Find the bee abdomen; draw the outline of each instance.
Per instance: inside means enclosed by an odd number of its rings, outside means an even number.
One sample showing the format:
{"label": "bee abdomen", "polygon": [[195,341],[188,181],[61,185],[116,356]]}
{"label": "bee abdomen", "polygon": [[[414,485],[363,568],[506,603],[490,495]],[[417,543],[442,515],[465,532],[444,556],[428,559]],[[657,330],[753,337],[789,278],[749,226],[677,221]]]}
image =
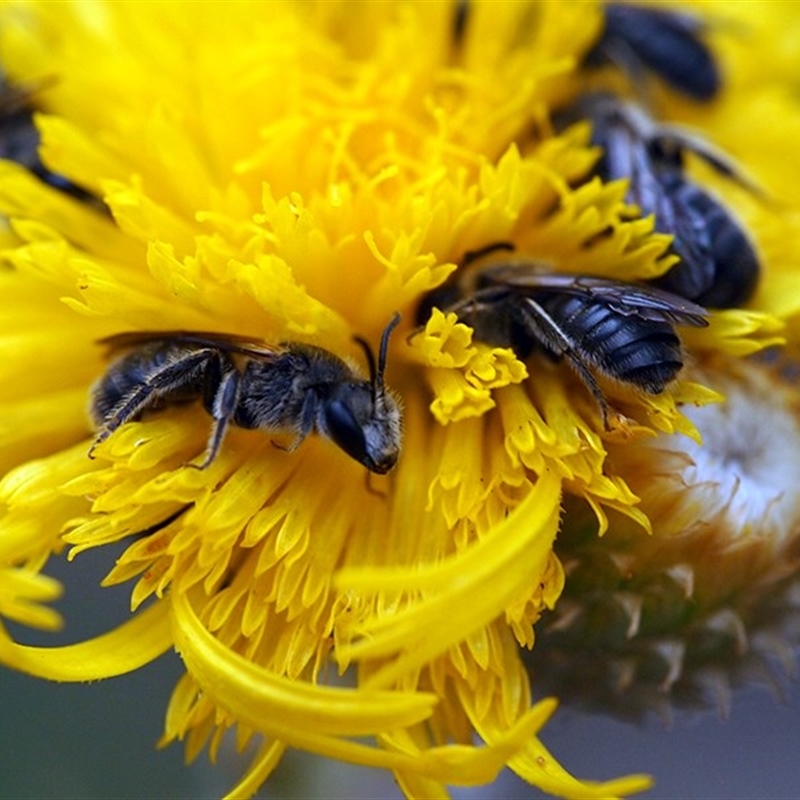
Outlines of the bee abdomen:
{"label": "bee abdomen", "polygon": [[[171,343],[157,343],[130,351],[118,358],[95,384],[91,394],[90,413],[95,424],[102,425],[124,398],[148,383],[154,374],[181,355],[185,350],[184,346]],[[179,402],[202,396],[203,391],[202,376],[198,376],[195,380],[187,381],[178,389],[171,392],[170,402]],[[155,410],[167,404],[166,400],[153,398],[148,405],[148,410]]]}
{"label": "bee abdomen", "polygon": [[636,340],[610,354],[612,363],[607,370],[613,377],[632,384],[651,394],[659,394],[677,375],[683,367],[682,353],[679,338],[672,332],[663,333],[653,332],[643,339]]}
{"label": "bee abdomen", "polygon": [[573,341],[576,350],[605,374],[617,380],[629,383],[650,394],[658,394],[675,378],[683,366],[681,343],[671,324],[665,321],[651,320],[634,315],[621,314],[610,307],[582,297],[552,295],[544,304],[546,309]]}

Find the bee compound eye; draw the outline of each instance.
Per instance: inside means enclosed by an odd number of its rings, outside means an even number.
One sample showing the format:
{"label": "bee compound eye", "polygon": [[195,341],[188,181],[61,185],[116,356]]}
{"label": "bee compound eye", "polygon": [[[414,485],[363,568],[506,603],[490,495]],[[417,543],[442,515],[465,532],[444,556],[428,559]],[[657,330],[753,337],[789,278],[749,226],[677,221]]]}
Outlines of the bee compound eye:
{"label": "bee compound eye", "polygon": [[328,433],[333,442],[358,462],[370,467],[371,461],[367,453],[367,446],[363,427],[356,418],[352,410],[347,404],[340,400],[332,399],[325,406],[324,416]]}

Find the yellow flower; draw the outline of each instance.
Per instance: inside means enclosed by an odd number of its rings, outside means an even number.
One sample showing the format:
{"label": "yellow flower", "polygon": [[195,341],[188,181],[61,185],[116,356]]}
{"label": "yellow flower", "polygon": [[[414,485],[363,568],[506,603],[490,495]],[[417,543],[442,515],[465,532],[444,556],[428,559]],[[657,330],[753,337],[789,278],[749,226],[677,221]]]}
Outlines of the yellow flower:
{"label": "yellow flower", "polygon": [[796,488],[800,470],[800,398],[784,363],[725,362],[705,367],[701,377],[724,392],[727,401],[687,411],[702,435],[702,445],[682,437],[661,437],[612,452],[653,525],[653,537],[645,538],[621,521],[599,542],[585,513],[575,507],[556,547],[568,573],[566,589],[553,615],[540,627],[537,647],[529,661],[542,689],[616,716],[642,718],[650,711],[671,719],[673,708],[714,708],[724,715],[729,714],[733,688],[754,681],[777,687],[796,671],[792,650],[797,645],[798,540],[800,501]]}
{"label": "yellow flower", "polygon": [[[233,796],[250,796],[267,777],[287,746],[392,771],[407,796],[443,796],[447,784],[486,784],[506,765],[546,792],[561,796],[606,797],[630,794],[650,785],[642,775],[594,784],[570,777],[537,738],[555,702],[534,703],[519,646],[533,647],[535,622],[559,599],[565,575],[553,548],[565,496],[588,505],[602,534],[612,513],[644,536],[650,527],[625,460],[610,457],[663,433],[697,436],[696,422],[679,407],[722,399],[716,386],[700,374],[653,396],[603,384],[616,418],[607,430],[597,402],[570,370],[539,357],[524,364],[512,350],[482,342],[451,313],[437,311],[417,330],[414,315],[423,294],[441,285],[469,253],[505,241],[554,270],[628,281],[654,278],[674,263],[667,238],[625,204],[625,185],[588,178],[598,154],[583,123],[555,135],[548,116],[573,100],[582,86],[581,60],[598,35],[602,13],[593,3],[470,3],[462,39],[454,35],[459,3],[10,3],[0,6],[0,57],[9,81],[34,88],[45,165],[105,204],[69,196],[13,162],[0,162],[0,210],[11,222],[4,242],[0,331],[4,347],[0,616],[44,628],[58,623],[46,605],[59,590],[42,572],[49,557],[69,545],[69,557],[122,540],[130,542],[104,583],[132,582],[132,618],[103,636],[65,648],[35,648],[16,643],[0,628],[0,661],[54,680],[94,680],[136,669],[174,646],[187,667],[169,705],[163,742],[184,739],[190,758],[207,746],[213,759],[225,732],[234,727],[240,747],[256,736],[260,748]],[[207,469],[187,467],[203,451],[212,422],[200,407],[175,404],[120,427],[95,448],[85,412],[91,385],[108,368],[99,339],[131,331],[197,331],[316,346],[356,363],[363,355],[353,336],[375,343],[396,311],[404,320],[390,347],[386,382],[402,397],[405,434],[396,470],[365,480],[364,468],[322,436],[295,442],[233,427]],[[684,339],[700,361],[717,353],[742,356],[778,340],[779,321],[796,310],[765,282],[752,309],[723,311]],[[742,195],[765,258],[785,287],[797,288],[778,257],[778,227]],[[344,689],[329,673],[353,667],[355,686]]]}

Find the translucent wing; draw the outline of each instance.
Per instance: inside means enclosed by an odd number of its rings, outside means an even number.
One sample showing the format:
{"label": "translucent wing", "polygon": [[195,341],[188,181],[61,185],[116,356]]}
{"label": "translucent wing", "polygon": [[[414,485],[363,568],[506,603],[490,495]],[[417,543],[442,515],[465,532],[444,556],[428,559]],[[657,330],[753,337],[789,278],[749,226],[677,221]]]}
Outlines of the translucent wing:
{"label": "translucent wing", "polygon": [[134,331],[117,334],[99,340],[98,344],[105,345],[110,353],[135,348],[145,344],[162,343],[183,344],[194,347],[211,347],[228,352],[245,355],[264,360],[270,360],[286,350],[278,345],[271,345],[251,337],[235,334],[211,332],[179,331]]}
{"label": "translucent wing", "polygon": [[706,309],[688,300],[654,286],[628,283],[603,278],[562,273],[538,272],[536,264],[521,262],[510,262],[485,270],[482,277],[485,283],[494,287],[500,286],[518,290],[533,297],[535,293],[548,291],[585,296],[608,306],[618,313],[656,321],[669,321],[690,326],[703,327],[708,325]]}

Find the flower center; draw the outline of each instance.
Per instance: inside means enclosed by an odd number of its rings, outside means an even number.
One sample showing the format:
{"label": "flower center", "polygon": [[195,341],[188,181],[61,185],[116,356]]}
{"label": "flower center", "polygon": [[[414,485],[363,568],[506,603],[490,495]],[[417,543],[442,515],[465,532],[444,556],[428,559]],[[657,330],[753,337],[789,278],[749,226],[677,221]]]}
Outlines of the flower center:
{"label": "flower center", "polygon": [[684,439],[679,444],[691,461],[680,476],[690,490],[704,493],[704,521],[722,515],[731,537],[746,537],[755,532],[776,537],[774,544],[779,549],[794,532],[794,521],[800,518],[800,498],[796,491],[800,478],[800,423],[787,394],[767,370],[754,363],[743,366],[743,381],[719,375],[711,384],[726,395],[725,403],[685,409],[684,414],[696,425],[702,436],[703,445]]}

